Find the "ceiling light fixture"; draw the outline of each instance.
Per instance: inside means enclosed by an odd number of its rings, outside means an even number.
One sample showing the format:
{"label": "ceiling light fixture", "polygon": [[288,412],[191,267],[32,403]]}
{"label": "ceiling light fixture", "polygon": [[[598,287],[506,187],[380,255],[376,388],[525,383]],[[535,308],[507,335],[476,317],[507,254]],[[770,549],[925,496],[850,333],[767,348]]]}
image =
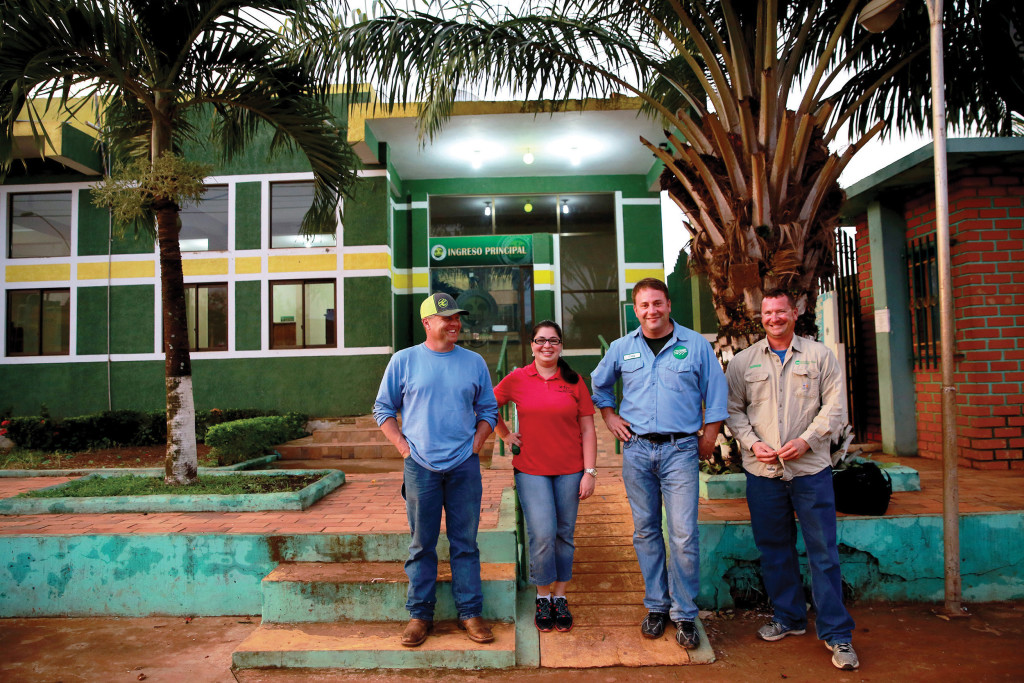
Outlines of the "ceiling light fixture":
{"label": "ceiling light fixture", "polygon": [[491,201],[486,201],[484,202],[485,206],[484,215],[489,217],[492,214]]}
{"label": "ceiling light fixture", "polygon": [[529,165],[533,164],[535,159],[532,153],[531,148],[528,148],[526,153],[523,156],[523,160],[524,164]]}
{"label": "ceiling light fixture", "polygon": [[570,151],[570,161],[571,165],[575,166],[579,166],[581,161],[581,157],[579,151],[577,147],[572,147]]}
{"label": "ceiling light fixture", "polygon": [[482,165],[482,155],[480,149],[475,149],[472,154],[472,158],[471,162],[473,170],[479,170]]}
{"label": "ceiling light fixture", "polygon": [[568,214],[569,212],[568,201],[570,200],[566,199],[561,199],[562,204],[561,209],[562,214]]}
{"label": "ceiling light fixture", "polygon": [[532,203],[528,202],[524,204],[524,212],[528,213],[532,212],[533,208],[533,207]]}

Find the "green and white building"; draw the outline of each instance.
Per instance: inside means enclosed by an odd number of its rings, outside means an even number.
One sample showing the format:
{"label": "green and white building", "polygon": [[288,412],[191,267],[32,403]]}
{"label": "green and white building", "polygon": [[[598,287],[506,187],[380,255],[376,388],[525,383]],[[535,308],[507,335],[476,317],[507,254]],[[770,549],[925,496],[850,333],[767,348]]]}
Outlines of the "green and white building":
{"label": "green and white building", "polygon": [[[664,277],[659,165],[637,138],[662,139],[659,123],[637,115],[638,101],[622,98],[554,114],[524,112],[521,102],[461,102],[449,126],[427,145],[420,141],[411,109],[383,114],[366,104],[343,107],[351,140],[364,164],[356,193],[340,209],[336,236],[302,236],[297,228],[311,197],[311,172],[300,158],[267,158],[267,146],[258,144],[229,163],[217,163],[202,204],[183,211],[181,236],[197,409],[252,407],[305,411],[318,417],[368,413],[389,355],[423,339],[417,308],[429,290],[448,290],[467,311],[461,343],[481,353],[494,369],[504,349],[509,368],[529,362],[529,343],[523,343],[533,322],[552,317],[565,327],[566,355],[586,375],[599,359],[601,337],[610,341],[630,325],[629,290],[643,276]],[[85,122],[50,126],[51,141],[42,159],[32,146],[27,128],[17,139],[22,160],[0,187],[0,270],[3,282],[0,375],[0,411],[38,415],[42,403],[57,417],[109,409],[161,409],[164,401],[158,258],[153,239],[118,235],[106,211],[93,206],[91,189],[104,165],[97,132]],[[192,159],[208,155],[202,149],[187,152]]]}

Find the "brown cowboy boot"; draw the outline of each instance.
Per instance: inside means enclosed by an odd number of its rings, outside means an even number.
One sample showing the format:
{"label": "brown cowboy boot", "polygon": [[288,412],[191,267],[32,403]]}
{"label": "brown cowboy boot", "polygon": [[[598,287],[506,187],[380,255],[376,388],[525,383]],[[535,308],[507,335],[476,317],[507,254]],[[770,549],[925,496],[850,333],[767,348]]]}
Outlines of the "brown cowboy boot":
{"label": "brown cowboy boot", "polygon": [[408,647],[415,647],[421,645],[426,639],[428,635],[433,629],[433,622],[425,620],[413,618],[409,622],[402,635],[401,640],[402,645]]}
{"label": "brown cowboy boot", "polygon": [[479,643],[489,643],[493,641],[494,637],[493,633],[482,617],[477,616],[466,620],[458,620],[458,627],[467,631],[467,636],[473,641]]}

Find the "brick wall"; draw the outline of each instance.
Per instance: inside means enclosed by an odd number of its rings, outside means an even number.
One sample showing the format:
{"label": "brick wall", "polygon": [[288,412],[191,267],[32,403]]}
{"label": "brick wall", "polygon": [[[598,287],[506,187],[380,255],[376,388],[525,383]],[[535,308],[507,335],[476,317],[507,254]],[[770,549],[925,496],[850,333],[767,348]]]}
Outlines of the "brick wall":
{"label": "brick wall", "polygon": [[[951,175],[949,187],[951,248],[956,354],[955,378],[958,404],[958,455],[961,465],[982,469],[1024,469],[1024,168],[978,167]],[[941,371],[937,369],[915,370],[919,455],[930,458],[941,458]],[[909,240],[935,231],[934,204],[929,190],[927,196],[906,202],[904,212]]]}

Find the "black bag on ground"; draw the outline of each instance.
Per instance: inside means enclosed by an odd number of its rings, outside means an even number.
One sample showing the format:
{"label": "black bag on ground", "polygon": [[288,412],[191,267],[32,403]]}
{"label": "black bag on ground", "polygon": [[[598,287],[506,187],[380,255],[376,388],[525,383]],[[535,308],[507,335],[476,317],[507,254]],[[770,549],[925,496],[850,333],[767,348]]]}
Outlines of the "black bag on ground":
{"label": "black bag on ground", "polygon": [[843,469],[833,471],[833,484],[837,511],[849,514],[864,515],[885,515],[891,496],[892,490],[891,477],[874,463],[863,461],[851,463]]}

